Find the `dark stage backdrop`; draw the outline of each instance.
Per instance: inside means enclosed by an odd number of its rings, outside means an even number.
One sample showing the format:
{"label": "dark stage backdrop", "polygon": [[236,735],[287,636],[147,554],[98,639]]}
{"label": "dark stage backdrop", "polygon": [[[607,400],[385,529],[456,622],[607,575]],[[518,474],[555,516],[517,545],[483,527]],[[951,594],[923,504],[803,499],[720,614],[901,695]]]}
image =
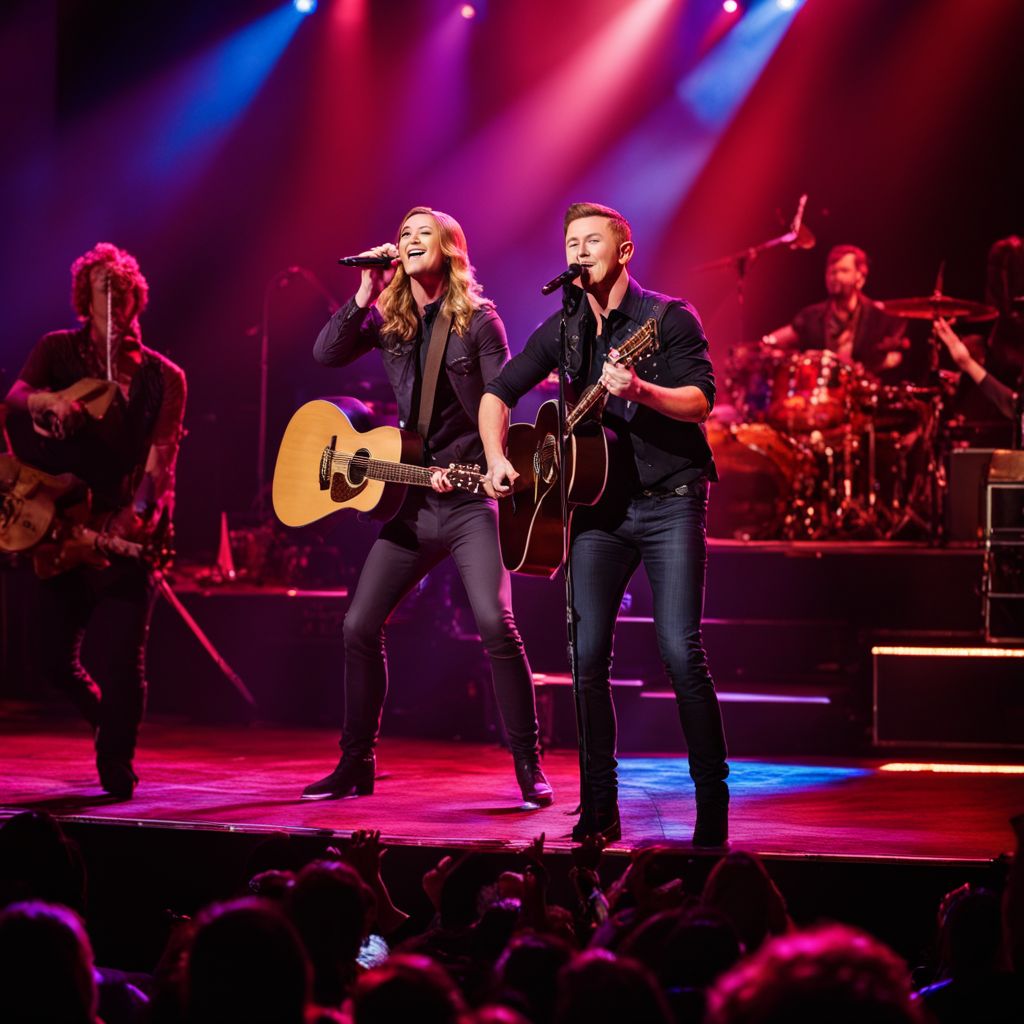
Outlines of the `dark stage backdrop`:
{"label": "dark stage backdrop", "polygon": [[[153,289],[144,337],[187,368],[190,396],[179,483],[179,537],[186,552],[214,546],[221,509],[240,522],[251,512],[255,487],[259,328],[264,299],[269,296],[272,457],[283,423],[298,403],[323,393],[378,395],[383,379],[373,357],[347,371],[322,371],[309,354],[327,302],[305,276],[270,283],[287,266],[307,267],[341,300],[355,287],[357,273],[335,267],[335,258],[389,238],[407,208],[424,203],[452,212],[465,226],[480,277],[505,319],[514,351],[553,305],[537,288],[562,265],[561,216],[567,201],[586,198],[620,207],[635,223],[637,277],[646,285],[691,298],[701,310],[719,364],[732,346],[786,322],[798,307],[820,297],[824,251],[840,241],[860,244],[874,257],[868,293],[880,298],[929,293],[943,260],[948,293],[981,299],[986,248],[998,236],[1024,231],[1020,41],[1024,36],[1024,6],[1014,0],[808,0],[789,11],[759,0],[730,20],[716,0],[487,0],[470,20],[449,0],[322,0],[315,15],[302,19],[289,3],[237,0],[192,4],[159,0],[7,0],[0,35],[4,149],[0,361],[8,386],[32,342],[46,330],[70,324],[67,266],[97,240],[110,240],[136,253]],[[745,325],[739,325],[732,271],[694,272],[693,267],[782,232],[803,192],[817,249],[766,253],[747,270]]]}

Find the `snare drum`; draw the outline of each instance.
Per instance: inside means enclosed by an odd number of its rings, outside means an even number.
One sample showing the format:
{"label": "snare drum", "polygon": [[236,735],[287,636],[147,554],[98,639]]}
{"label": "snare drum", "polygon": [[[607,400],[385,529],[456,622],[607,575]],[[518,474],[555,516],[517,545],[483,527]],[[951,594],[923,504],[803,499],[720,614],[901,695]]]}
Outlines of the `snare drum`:
{"label": "snare drum", "polygon": [[772,427],[790,434],[802,434],[834,428],[845,422],[849,414],[852,368],[830,351],[818,350],[792,354],[777,367],[772,382],[771,399],[768,407],[767,420]]}

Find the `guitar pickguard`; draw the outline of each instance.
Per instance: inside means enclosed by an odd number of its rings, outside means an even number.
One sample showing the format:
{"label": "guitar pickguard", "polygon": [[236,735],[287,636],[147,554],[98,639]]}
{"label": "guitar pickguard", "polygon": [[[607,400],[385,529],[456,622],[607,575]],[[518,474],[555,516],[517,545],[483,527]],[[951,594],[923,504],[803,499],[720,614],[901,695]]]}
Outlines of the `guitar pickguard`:
{"label": "guitar pickguard", "polygon": [[368,483],[365,479],[357,485],[353,485],[347,478],[344,473],[334,473],[331,480],[330,495],[332,501],[340,503],[348,501],[360,494],[366,487]]}

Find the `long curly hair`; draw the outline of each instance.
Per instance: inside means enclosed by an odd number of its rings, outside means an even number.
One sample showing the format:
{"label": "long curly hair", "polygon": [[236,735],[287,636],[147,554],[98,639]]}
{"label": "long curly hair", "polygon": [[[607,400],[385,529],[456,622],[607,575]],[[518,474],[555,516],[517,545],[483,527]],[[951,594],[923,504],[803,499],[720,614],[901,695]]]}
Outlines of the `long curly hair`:
{"label": "long curly hair", "polygon": [[91,275],[94,268],[101,265],[107,268],[110,278],[112,295],[120,299],[132,295],[136,301],[136,316],[144,310],[148,302],[149,286],[139,267],[137,260],[130,253],[108,242],[101,242],[75,260],[71,267],[72,286],[71,293],[71,303],[80,320],[85,321],[90,318],[92,288]]}
{"label": "long curly hair", "polygon": [[[452,330],[461,335],[465,333],[475,311],[481,308],[493,307],[493,302],[482,295],[482,287],[475,277],[475,269],[469,261],[466,237],[461,225],[450,215],[424,206],[416,206],[402,218],[396,237],[396,244],[407,221],[416,214],[429,215],[437,225],[441,250],[448,279],[442,311],[452,317]],[[378,298],[376,305],[383,318],[382,333],[391,333],[408,343],[415,338],[419,328],[419,319],[411,288],[411,280],[400,263],[394,277]]]}

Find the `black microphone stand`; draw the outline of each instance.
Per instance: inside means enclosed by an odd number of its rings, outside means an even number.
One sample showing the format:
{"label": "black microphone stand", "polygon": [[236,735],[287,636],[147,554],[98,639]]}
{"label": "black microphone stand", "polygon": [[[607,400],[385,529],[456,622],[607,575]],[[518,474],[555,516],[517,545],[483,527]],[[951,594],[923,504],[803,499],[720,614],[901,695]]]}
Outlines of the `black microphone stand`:
{"label": "black microphone stand", "polygon": [[583,712],[579,673],[576,618],[574,611],[574,586],[570,555],[570,509],[568,495],[568,479],[565,471],[570,442],[566,428],[567,418],[566,385],[569,371],[567,322],[578,310],[583,293],[568,283],[562,287],[562,310],[559,327],[558,398],[557,402],[558,422],[558,466],[563,552],[563,576],[565,588],[565,605],[567,650],[578,737],[580,784],[580,806],[581,820],[586,821],[593,808],[589,771],[589,738]]}

